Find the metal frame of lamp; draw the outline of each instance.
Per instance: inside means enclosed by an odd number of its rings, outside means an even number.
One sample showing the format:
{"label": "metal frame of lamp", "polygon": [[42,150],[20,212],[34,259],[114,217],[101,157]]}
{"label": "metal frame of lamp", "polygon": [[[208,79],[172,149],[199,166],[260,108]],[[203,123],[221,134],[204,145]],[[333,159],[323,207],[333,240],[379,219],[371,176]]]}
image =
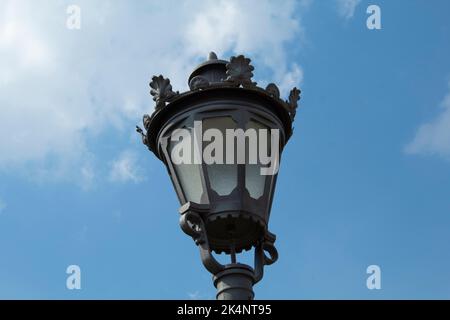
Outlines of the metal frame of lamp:
{"label": "metal frame of lamp", "polygon": [[[169,80],[160,75],[153,77],[150,84],[152,97],[156,104],[155,110],[151,116],[144,114],[143,123],[145,131],[137,126],[137,130],[142,136],[143,142],[166,166],[181,204],[180,213],[180,226],[185,233],[191,236],[200,249],[201,260],[208,271],[213,274],[214,284],[218,290],[217,299],[238,299],[245,300],[254,299],[253,285],[262,279],[264,267],[273,263],[279,258],[274,244],[276,236],[268,231],[269,218],[276,182],[277,174],[260,177],[250,176],[252,171],[247,164],[228,165],[228,170],[205,164],[189,164],[196,167],[183,167],[175,165],[170,159],[170,149],[173,147],[169,138],[176,129],[193,127],[195,121],[221,123],[228,128],[227,124],[244,130],[250,126],[255,126],[270,129],[278,129],[280,133],[280,154],[292,134],[292,127],[301,90],[293,87],[287,101],[281,100],[278,87],[271,82],[265,89],[256,86],[252,79],[254,69],[249,60],[243,56],[231,57],[230,61],[219,60],[212,51],[207,61],[197,66],[188,79],[190,90],[184,93],[174,92]],[[236,254],[255,247],[255,257],[254,268],[237,262]],[[223,265],[215,259],[212,252],[230,254],[232,263]],[[225,193],[219,191],[219,185],[223,185],[224,180],[233,183]],[[256,189],[259,193],[255,197]]]}

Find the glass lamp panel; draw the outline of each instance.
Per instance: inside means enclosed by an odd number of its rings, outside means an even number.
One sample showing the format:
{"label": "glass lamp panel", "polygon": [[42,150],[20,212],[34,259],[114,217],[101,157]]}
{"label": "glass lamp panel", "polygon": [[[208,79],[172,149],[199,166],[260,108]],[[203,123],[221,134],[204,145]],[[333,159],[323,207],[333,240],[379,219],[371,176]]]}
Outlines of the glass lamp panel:
{"label": "glass lamp panel", "polygon": [[[211,159],[216,161],[210,164],[206,163],[206,168],[210,183],[211,189],[215,191],[218,195],[223,196],[229,195],[237,186],[238,180],[238,167],[235,160],[233,164],[226,164],[226,138],[225,134],[227,129],[236,129],[237,126],[231,117],[212,117],[203,119],[202,124],[204,139],[209,135],[208,141],[203,141],[203,157],[205,162],[205,156],[212,155]],[[220,131],[221,137],[222,135],[221,142],[216,136]],[[220,147],[222,151],[222,157],[217,152]],[[212,143],[216,143],[217,148],[213,147]]]}
{"label": "glass lamp panel", "polygon": [[[266,150],[263,150],[263,154],[270,156],[271,151],[270,148],[270,128],[260,123],[250,119],[246,126],[246,131],[253,128],[256,132],[256,137],[257,141],[247,141],[246,146],[246,154],[245,177],[245,186],[251,197],[257,199],[264,195],[266,178],[270,178],[270,176],[261,174],[261,169],[266,167],[269,165],[262,165],[260,161],[260,140],[263,135],[265,136],[267,143]],[[265,130],[260,131],[262,129],[267,129]],[[256,163],[254,162],[256,157]]]}
{"label": "glass lamp panel", "polygon": [[178,152],[178,156],[183,156],[183,152],[189,152],[186,158],[188,160],[183,163],[174,164],[173,157],[174,157],[173,150],[178,144],[183,143],[184,138],[179,141],[171,141],[169,137],[168,155],[172,158],[170,160],[176,173],[176,177],[181,187],[187,201],[191,201],[200,204],[207,203],[206,197],[202,197],[204,193],[201,172],[201,164],[194,164],[194,158],[193,154],[194,150],[191,139],[189,136],[188,141],[184,141],[185,145],[190,147],[190,152],[187,148],[182,151],[178,147],[174,152]]}

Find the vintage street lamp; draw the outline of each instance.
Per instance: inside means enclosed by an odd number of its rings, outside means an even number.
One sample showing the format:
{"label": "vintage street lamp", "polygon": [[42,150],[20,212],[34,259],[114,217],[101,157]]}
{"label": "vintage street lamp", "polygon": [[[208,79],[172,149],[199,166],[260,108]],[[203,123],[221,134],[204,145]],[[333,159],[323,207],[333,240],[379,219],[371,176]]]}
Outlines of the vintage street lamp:
{"label": "vintage street lamp", "polygon": [[[268,225],[277,176],[277,170],[261,175],[263,164],[250,161],[251,152],[266,147],[272,154],[277,153],[275,158],[277,163],[283,148],[292,134],[292,125],[295,115],[300,92],[297,88],[291,90],[288,101],[281,100],[279,90],[273,82],[264,89],[256,86],[252,79],[254,69],[249,60],[243,56],[231,57],[230,61],[219,60],[212,51],[207,61],[199,65],[189,77],[189,91],[182,93],[172,91],[170,81],[162,76],[154,76],[150,84],[152,96],[157,105],[152,115],[144,115],[143,122],[145,131],[137,127],[144,143],[166,166],[181,204],[180,213],[180,224],[183,231],[194,239],[200,250],[201,260],[208,271],[212,273],[218,300],[234,299],[245,300],[254,299],[253,285],[262,279],[264,266],[274,263],[279,256],[274,246],[275,235],[269,232]],[[220,146],[212,153],[219,159],[209,163],[201,158],[208,145],[204,138],[208,128],[216,135],[208,141],[237,142],[230,148]],[[254,267],[237,262],[236,254],[255,248]],[[257,143],[251,141],[252,136],[245,134],[241,145],[237,134],[228,140],[229,129],[233,132],[247,132],[252,129],[263,134]],[[215,259],[212,252],[230,254],[232,263],[223,265]],[[244,147],[245,161],[239,161],[239,146]],[[189,142],[190,150],[180,148],[179,144]],[[174,152],[184,159],[189,161],[173,160]],[[194,138],[181,134],[188,130],[193,133]],[[222,152],[227,161],[222,161],[218,157]],[[226,138],[218,139],[218,134],[223,134]]]}

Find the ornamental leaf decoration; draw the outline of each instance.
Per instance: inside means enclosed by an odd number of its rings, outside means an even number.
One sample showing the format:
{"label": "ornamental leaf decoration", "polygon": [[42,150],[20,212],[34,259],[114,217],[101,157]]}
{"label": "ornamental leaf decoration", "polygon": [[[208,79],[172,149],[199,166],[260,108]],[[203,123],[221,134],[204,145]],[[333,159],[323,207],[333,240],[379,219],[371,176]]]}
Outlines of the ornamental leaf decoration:
{"label": "ornamental leaf decoration", "polygon": [[253,77],[253,73],[254,67],[250,65],[251,59],[245,58],[242,54],[236,57],[234,56],[230,58],[230,62],[226,64],[226,70],[227,68],[226,74],[227,76],[226,81],[231,82],[238,86],[242,85],[244,87],[252,87],[256,85],[256,82],[252,82],[251,79]]}
{"label": "ornamental leaf decoration", "polygon": [[271,83],[267,85],[266,89],[265,89],[268,94],[273,97],[278,98],[280,97],[280,92],[278,88],[274,83]]}
{"label": "ornamental leaf decoration", "polygon": [[144,114],[143,119],[143,123],[145,130],[149,130],[151,118],[148,114]]}
{"label": "ornamental leaf decoration", "polygon": [[207,88],[210,84],[208,80],[205,77],[201,76],[196,76],[192,78],[189,83],[189,86],[192,91]]}
{"label": "ornamental leaf decoration", "polygon": [[156,103],[156,110],[164,106],[166,102],[170,102],[175,96],[179,94],[178,92],[173,92],[171,84],[169,79],[165,78],[161,75],[157,76],[153,76],[150,85],[151,89],[150,93],[153,97],[153,99]]}
{"label": "ornamental leaf decoration", "polygon": [[138,132],[141,136],[141,137],[143,144],[148,146],[148,141],[147,136],[146,132],[145,134],[142,128],[138,126],[136,126],[136,132]]}
{"label": "ornamental leaf decoration", "polygon": [[[148,147],[148,140],[147,135],[141,127],[137,126],[136,125],[136,130],[141,136],[143,144],[147,145]],[[143,118],[143,122],[144,128],[148,133],[149,129],[151,120],[151,118],[148,114],[144,114]]]}
{"label": "ornamental leaf decoration", "polygon": [[298,101],[300,98],[301,89],[300,91],[298,88],[294,87],[290,92],[289,96],[289,100],[287,102],[290,114],[292,121],[294,120],[296,114],[296,110],[298,106]]}

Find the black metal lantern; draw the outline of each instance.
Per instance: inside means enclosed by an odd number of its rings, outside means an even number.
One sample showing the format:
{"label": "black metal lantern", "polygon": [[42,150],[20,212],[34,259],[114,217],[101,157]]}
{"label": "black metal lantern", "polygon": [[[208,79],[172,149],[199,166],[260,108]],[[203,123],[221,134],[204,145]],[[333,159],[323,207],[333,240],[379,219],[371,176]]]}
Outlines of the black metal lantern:
{"label": "black metal lantern", "polygon": [[[262,279],[264,266],[277,261],[278,254],[274,246],[275,235],[268,231],[269,216],[275,188],[279,159],[282,150],[292,133],[292,123],[294,119],[300,92],[297,88],[291,90],[288,102],[281,100],[277,86],[271,82],[264,90],[252,82],[253,70],[249,60],[243,56],[232,57],[230,61],[218,60],[214,53],[210,53],[208,60],[197,67],[189,78],[190,91],[181,94],[173,91],[169,80],[161,76],[154,76],[150,84],[156,107],[152,116],[145,115],[143,121],[146,133],[138,126],[137,131],[141,133],[144,144],[166,165],[181,204],[180,213],[180,223],[182,230],[193,238],[199,247],[203,264],[214,276],[214,283],[218,290],[217,299],[253,299],[253,285]],[[236,254],[255,247],[255,266],[251,267],[237,262]],[[260,161],[255,161],[255,153],[259,156],[264,148],[271,157],[272,161],[270,170]],[[231,254],[231,264],[222,265],[213,256],[213,252]],[[206,160],[202,157],[209,151],[213,159]]]}

